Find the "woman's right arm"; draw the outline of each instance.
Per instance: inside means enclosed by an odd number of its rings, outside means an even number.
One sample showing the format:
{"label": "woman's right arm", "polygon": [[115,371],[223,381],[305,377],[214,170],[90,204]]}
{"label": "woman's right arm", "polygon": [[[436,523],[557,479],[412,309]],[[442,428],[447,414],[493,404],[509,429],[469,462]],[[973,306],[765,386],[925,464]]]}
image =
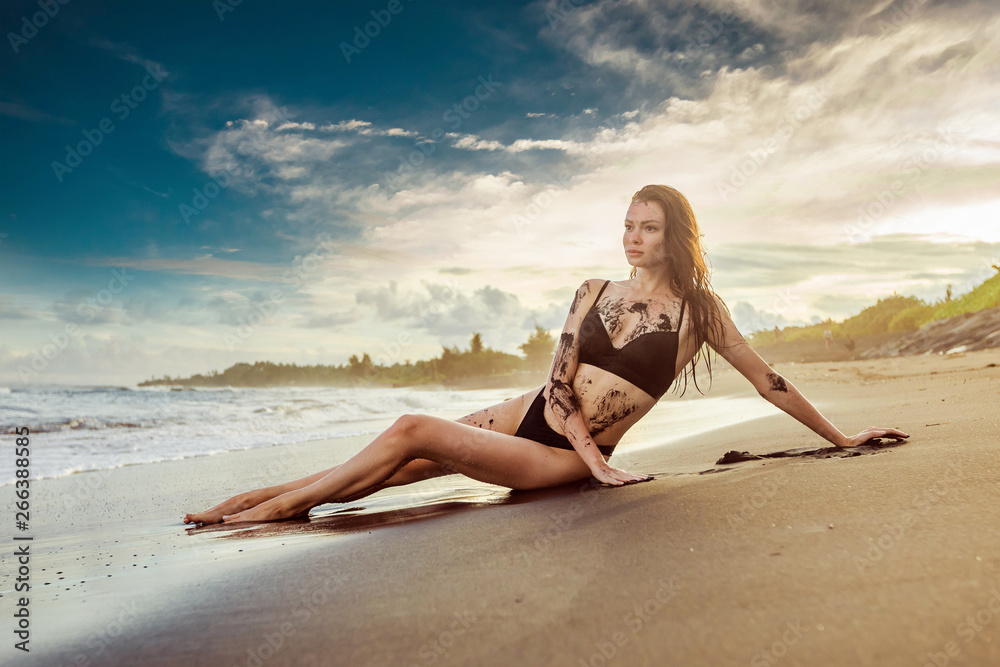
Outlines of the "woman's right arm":
{"label": "woman's right arm", "polygon": [[581,412],[579,403],[572,386],[578,365],[580,345],[579,336],[583,318],[595,299],[596,292],[594,288],[596,280],[588,280],[577,289],[556,348],[546,387],[547,401],[562,430],[583,459],[592,470],[604,460],[591,437]]}
{"label": "woman's right arm", "polygon": [[602,482],[615,485],[647,480],[648,476],[629,473],[609,466],[590,435],[573,387],[573,381],[578,367],[580,346],[580,332],[583,320],[596,298],[596,288],[602,282],[598,280],[587,280],[577,290],[557,346],[546,387],[548,404],[551,408],[563,432],[597,479]]}

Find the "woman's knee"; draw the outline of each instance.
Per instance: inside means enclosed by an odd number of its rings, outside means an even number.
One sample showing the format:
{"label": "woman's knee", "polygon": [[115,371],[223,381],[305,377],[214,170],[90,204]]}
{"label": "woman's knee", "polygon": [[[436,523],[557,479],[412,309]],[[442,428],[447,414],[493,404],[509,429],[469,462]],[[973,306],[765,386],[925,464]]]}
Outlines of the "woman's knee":
{"label": "woman's knee", "polygon": [[419,443],[423,434],[426,432],[427,424],[431,418],[425,415],[404,414],[397,419],[388,430],[387,433],[390,437],[390,441],[401,449],[405,451]]}

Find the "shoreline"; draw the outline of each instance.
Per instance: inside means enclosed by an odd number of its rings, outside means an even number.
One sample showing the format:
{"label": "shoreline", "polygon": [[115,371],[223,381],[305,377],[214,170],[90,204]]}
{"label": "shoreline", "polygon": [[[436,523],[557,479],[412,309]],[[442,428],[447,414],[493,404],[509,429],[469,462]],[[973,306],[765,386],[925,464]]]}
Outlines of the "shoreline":
{"label": "shoreline", "polygon": [[[211,398],[176,402],[141,396],[135,401],[117,403],[117,391],[107,394],[84,391],[84,405],[71,411],[59,406],[38,408],[31,419],[13,423],[9,418],[0,433],[12,437],[15,427],[28,426],[33,446],[31,461],[32,480],[50,479],[86,472],[218,454],[288,444],[325,441],[333,443],[357,436],[373,436],[388,427],[401,413],[411,412],[449,417],[461,415],[512,396],[511,390],[493,389],[457,390],[370,389],[330,393],[321,388],[242,389],[203,392]],[[15,479],[12,459],[0,460],[0,487],[13,485]],[[15,413],[32,404],[34,397],[24,393],[14,408]],[[79,417],[95,409],[98,416]],[[74,401],[72,392],[60,400]],[[101,401],[109,401],[112,407],[105,409]],[[45,396],[37,399],[44,405]],[[157,412],[151,415],[150,404]]]}
{"label": "shoreline", "polygon": [[[923,664],[939,652],[958,664],[985,664],[1000,657],[1000,612],[968,641],[955,627],[989,605],[991,587],[1000,588],[1000,522],[994,510],[998,500],[995,409],[1000,384],[1000,349],[947,356],[774,365],[844,433],[873,425],[897,426],[911,435],[909,442],[842,459],[803,455],[719,465],[716,461],[729,450],[763,453],[820,448],[829,444],[783,413],[736,420],[695,436],[677,435],[677,414],[700,396],[692,385],[682,400],[669,395],[626,436],[613,464],[656,475],[652,482],[616,488],[575,485],[533,492],[513,492],[457,476],[441,477],[344,505],[321,505],[309,521],[186,530],[180,519],[184,511],[201,509],[239,491],[307,474],[339,461],[315,441],[40,480],[33,490],[32,649],[24,664],[71,664],[80,656],[94,664],[290,665],[329,664],[597,664],[609,652],[623,664],[767,664],[781,652],[781,664]],[[709,397],[754,398],[757,394],[745,379],[719,363]],[[11,605],[10,553],[2,555],[4,604]]]}
{"label": "shoreline", "polygon": [[[152,460],[126,461],[110,467],[76,469],[56,474],[30,478],[32,482],[64,478],[86,473],[96,473],[139,465],[150,465],[178,461],[194,460],[237,452],[288,446],[304,446],[311,444],[335,447],[339,444],[352,454],[360,449],[354,443],[372,438],[390,425],[397,415],[347,422],[343,422],[360,429],[333,436],[321,436],[285,442],[272,442],[231,449],[185,454],[171,458],[163,458]],[[407,388],[411,390],[432,392],[494,392],[501,391],[510,395],[502,398],[495,396],[487,400],[506,400],[519,394],[535,389],[535,385],[504,388],[476,388],[460,389],[438,386]],[[418,410],[422,413],[452,418],[460,416],[460,411],[445,409]],[[44,446],[44,437],[52,431],[32,431],[31,436],[37,447]],[[718,396],[718,390],[714,390],[707,396],[697,396],[703,399],[729,399],[727,395]],[[637,430],[632,429],[622,443],[634,440]],[[10,481],[0,481],[0,489],[14,486],[12,478]],[[702,406],[702,413],[711,414],[713,410],[707,406]],[[662,410],[664,405],[669,406],[672,401],[666,400],[656,407]],[[759,408],[749,412],[760,412]],[[695,392],[693,384],[690,391]]]}

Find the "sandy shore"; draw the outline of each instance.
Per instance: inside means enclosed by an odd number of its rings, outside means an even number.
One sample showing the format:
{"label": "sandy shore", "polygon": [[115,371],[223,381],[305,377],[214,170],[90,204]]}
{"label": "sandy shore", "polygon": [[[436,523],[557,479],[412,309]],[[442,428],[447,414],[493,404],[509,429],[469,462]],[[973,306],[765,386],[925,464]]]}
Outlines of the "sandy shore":
{"label": "sandy shore", "polygon": [[[42,480],[33,487],[30,655],[13,649],[14,565],[9,537],[0,570],[7,641],[0,652],[4,664],[73,665],[697,665],[983,665],[1000,663],[1000,417],[1000,349],[961,355],[774,365],[843,431],[853,433],[871,425],[896,426],[912,435],[905,445],[872,448],[847,459],[805,455],[716,465],[729,449],[762,453],[821,448],[827,443],[759,398],[749,384],[731,370],[718,371],[710,396],[730,398],[725,414],[705,414],[692,385],[683,400],[669,396],[630,433],[613,460],[620,467],[657,474],[653,482],[616,489],[576,486],[519,494],[452,475],[341,507],[325,505],[311,521],[187,530],[179,518],[238,491],[299,476],[338,461],[331,443],[305,443]],[[685,435],[683,420],[709,420],[716,429],[696,436]]]}

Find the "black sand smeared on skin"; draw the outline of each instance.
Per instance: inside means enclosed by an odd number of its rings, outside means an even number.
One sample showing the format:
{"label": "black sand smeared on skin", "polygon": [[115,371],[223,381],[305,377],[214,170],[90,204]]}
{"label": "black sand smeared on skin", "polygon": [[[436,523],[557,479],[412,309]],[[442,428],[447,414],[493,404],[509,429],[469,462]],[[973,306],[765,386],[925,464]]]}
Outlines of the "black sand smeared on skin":
{"label": "black sand smeared on skin", "polygon": [[[610,338],[616,347],[621,348],[647,333],[664,333],[674,331],[673,320],[666,312],[653,313],[661,304],[651,300],[629,302],[623,298],[619,297],[611,299],[597,309]],[[615,338],[623,332],[627,332],[619,343],[614,343]]]}
{"label": "black sand smeared on skin", "polygon": [[[461,421],[477,428],[484,428],[488,430],[497,430],[494,426],[495,420],[495,412],[489,409],[485,409],[474,413],[464,416]],[[475,415],[481,415],[481,417]]]}
{"label": "black sand smeared on skin", "polygon": [[571,333],[565,332],[561,334],[557,347],[553,364],[552,376],[549,381],[550,387],[547,401],[558,421],[563,424],[574,414],[580,412],[580,404],[578,398],[571,385],[572,377],[570,370],[571,363],[578,357],[578,339]]}
{"label": "black sand smeared on skin", "polygon": [[611,389],[598,401],[596,413],[590,421],[590,432],[592,436],[601,433],[636,411],[637,407],[625,392],[615,389]]}
{"label": "black sand smeared on skin", "polygon": [[563,333],[560,337],[560,342],[557,348],[556,357],[554,366],[555,374],[562,379],[567,379],[569,374],[569,365],[575,351],[575,347],[576,339],[572,333]]}
{"label": "black sand smeared on skin", "polygon": [[581,286],[576,292],[570,308],[570,315],[574,315],[580,302],[590,292],[589,284],[585,282]]}
{"label": "black sand smeared on skin", "polygon": [[614,338],[617,334],[621,332],[624,326],[624,315],[626,311],[625,300],[622,298],[617,298],[609,301],[601,308],[599,308],[599,313],[602,317],[610,337]]}
{"label": "black sand smeared on skin", "polygon": [[575,412],[579,411],[580,407],[576,396],[571,386],[560,380],[552,380],[549,401],[554,413],[564,421]]}
{"label": "black sand smeared on skin", "polygon": [[589,401],[588,396],[593,388],[593,382],[590,378],[586,378],[581,381],[575,381],[574,384],[576,393],[581,404]]}
{"label": "black sand smeared on skin", "polygon": [[774,373],[768,373],[766,376],[770,383],[770,391],[777,391],[787,393],[787,387],[783,377]]}

